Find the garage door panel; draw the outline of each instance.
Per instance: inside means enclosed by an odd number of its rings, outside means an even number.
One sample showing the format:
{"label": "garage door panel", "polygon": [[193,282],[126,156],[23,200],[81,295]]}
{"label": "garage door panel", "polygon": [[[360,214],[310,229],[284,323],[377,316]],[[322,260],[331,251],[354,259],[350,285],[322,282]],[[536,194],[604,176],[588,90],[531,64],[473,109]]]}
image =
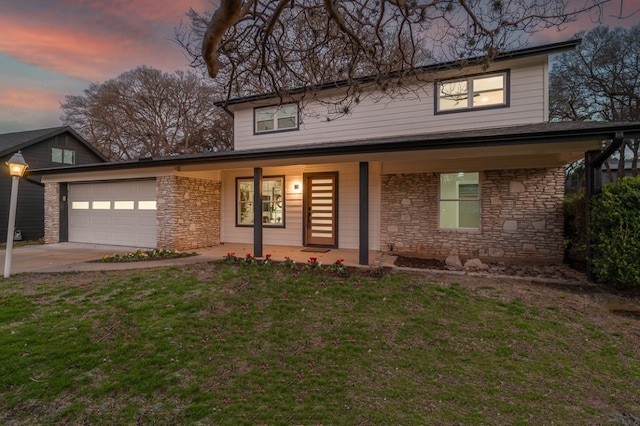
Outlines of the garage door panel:
{"label": "garage door panel", "polygon": [[137,225],[138,221],[135,215],[117,215],[113,217],[113,224],[117,226],[120,225]]}
{"label": "garage door panel", "polygon": [[138,210],[139,201],[156,200],[156,185],[155,180],[129,182],[109,182],[78,184],[69,184],[69,203],[70,201],[68,235],[69,241],[144,247],[156,247],[156,241],[157,219],[155,210]]}
{"label": "garage door panel", "polygon": [[74,215],[74,222],[75,222],[77,226],[90,226],[91,224],[91,217],[88,215]]}

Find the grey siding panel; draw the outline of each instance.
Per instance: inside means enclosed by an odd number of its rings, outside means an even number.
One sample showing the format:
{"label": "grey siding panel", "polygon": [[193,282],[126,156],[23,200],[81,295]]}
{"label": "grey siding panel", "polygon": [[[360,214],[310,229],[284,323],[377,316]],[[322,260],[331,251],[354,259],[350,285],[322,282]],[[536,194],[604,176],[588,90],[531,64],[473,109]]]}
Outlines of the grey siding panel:
{"label": "grey siding panel", "polygon": [[234,124],[235,150],[256,149],[359,140],[371,138],[408,136],[413,135],[537,123],[546,122],[545,63],[514,63],[503,64],[488,72],[510,69],[510,101],[508,107],[465,111],[443,114],[434,114],[434,88],[433,84],[411,90],[401,96],[390,98],[380,93],[363,96],[359,104],[347,115],[327,122],[327,106],[313,101],[307,104],[301,118],[300,130],[296,131],[253,135],[253,104],[240,105],[234,110],[235,118]]}
{"label": "grey siding panel", "polygon": [[[23,240],[36,240],[44,237],[44,188],[36,184],[23,180],[19,184],[16,214],[16,229],[22,230]],[[76,164],[87,164],[104,162],[88,149],[70,133],[63,133],[22,149],[23,156],[31,169],[61,166],[61,164],[51,162],[51,147],[57,147],[74,150],[76,154]],[[11,185],[11,177],[5,164],[11,156],[0,157],[0,190],[2,195],[0,199],[0,242],[6,242]]]}

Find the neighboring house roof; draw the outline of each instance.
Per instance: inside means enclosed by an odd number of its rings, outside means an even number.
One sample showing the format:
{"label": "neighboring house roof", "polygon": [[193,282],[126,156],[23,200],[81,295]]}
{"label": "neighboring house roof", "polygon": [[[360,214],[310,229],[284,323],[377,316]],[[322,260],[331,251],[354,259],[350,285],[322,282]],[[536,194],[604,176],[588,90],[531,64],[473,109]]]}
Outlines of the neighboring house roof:
{"label": "neighboring house roof", "polygon": [[[564,51],[573,49],[582,42],[582,39],[575,39],[555,43],[530,47],[504,52],[497,55],[491,62],[499,62],[536,56],[556,54]],[[481,61],[485,57],[475,57],[452,61],[432,64],[416,67],[413,73],[417,74],[429,72],[433,72],[459,68],[475,62]],[[318,91],[334,89],[348,86],[351,82],[351,80],[341,80],[328,82],[315,86],[295,88],[287,91],[287,95],[294,95],[303,93],[309,91]],[[220,107],[248,102],[277,98],[279,94],[273,93],[251,95],[227,100],[216,101],[215,105]],[[354,80],[360,83],[366,83],[375,81],[379,78],[374,75],[369,75]],[[400,77],[407,71],[399,71],[390,75],[391,78]]]}
{"label": "neighboring house roof", "polygon": [[358,140],[343,142],[298,145],[289,147],[191,154],[153,159],[60,167],[35,170],[31,173],[44,175],[93,171],[136,169],[169,166],[192,165],[204,163],[221,163],[233,161],[254,161],[293,158],[361,154],[459,148],[536,144],[541,145],[560,142],[576,142],[588,140],[603,140],[612,139],[616,132],[624,132],[625,137],[640,137],[640,122],[547,122],[516,126],[499,127],[451,132],[442,132],[408,136]]}
{"label": "neighboring house roof", "polygon": [[48,139],[67,132],[71,134],[83,145],[90,151],[104,161],[108,161],[108,159],[80,135],[69,126],[57,127],[10,133],[0,134],[0,157],[11,154],[15,152]]}

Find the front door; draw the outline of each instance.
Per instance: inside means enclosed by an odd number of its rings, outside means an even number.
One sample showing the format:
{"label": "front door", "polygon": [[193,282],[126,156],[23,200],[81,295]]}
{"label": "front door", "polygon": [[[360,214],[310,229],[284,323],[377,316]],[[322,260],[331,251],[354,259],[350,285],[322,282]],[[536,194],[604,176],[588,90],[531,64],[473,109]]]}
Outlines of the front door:
{"label": "front door", "polygon": [[337,247],[337,173],[304,174],[304,186],[305,190],[304,199],[304,244],[310,246],[326,246]]}

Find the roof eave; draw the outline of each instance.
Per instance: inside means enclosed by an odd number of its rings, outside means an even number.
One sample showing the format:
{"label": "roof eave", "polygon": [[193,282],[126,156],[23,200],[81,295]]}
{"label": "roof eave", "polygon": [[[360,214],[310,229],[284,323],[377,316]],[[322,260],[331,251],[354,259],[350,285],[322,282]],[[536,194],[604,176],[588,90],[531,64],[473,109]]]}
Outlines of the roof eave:
{"label": "roof eave", "polygon": [[640,137],[640,123],[619,123],[615,126],[604,122],[602,128],[594,127],[579,129],[566,129],[546,131],[535,131],[516,133],[502,133],[490,134],[481,137],[471,134],[459,137],[429,138],[425,135],[408,138],[404,141],[395,141],[367,142],[359,141],[316,146],[304,145],[282,149],[231,151],[220,152],[212,154],[170,157],[152,160],[103,163],[75,166],[70,166],[32,170],[29,174],[42,175],[55,175],[60,174],[142,169],[204,164],[217,164],[234,161],[251,162],[286,159],[394,152],[506,145],[546,144],[551,143],[603,140],[612,139],[617,131],[627,132],[624,137]]}
{"label": "roof eave", "polygon": [[[578,38],[555,43],[531,47],[505,52],[497,55],[492,61],[499,62],[543,55],[550,55],[574,49],[582,42],[582,39]],[[480,60],[482,56],[464,59],[427,65],[415,69],[416,74],[429,72],[444,71],[459,68],[468,63]],[[345,87],[350,84],[349,80],[339,80],[324,83],[316,86],[310,86],[295,88],[286,92],[287,96],[295,96],[310,91],[321,91],[335,89]],[[261,94],[253,95],[215,102],[215,106],[227,108],[227,106],[278,98],[279,94],[274,93]],[[371,75],[355,79],[359,83],[367,83],[377,80],[376,76]],[[405,71],[399,71],[392,76],[400,76]]]}

